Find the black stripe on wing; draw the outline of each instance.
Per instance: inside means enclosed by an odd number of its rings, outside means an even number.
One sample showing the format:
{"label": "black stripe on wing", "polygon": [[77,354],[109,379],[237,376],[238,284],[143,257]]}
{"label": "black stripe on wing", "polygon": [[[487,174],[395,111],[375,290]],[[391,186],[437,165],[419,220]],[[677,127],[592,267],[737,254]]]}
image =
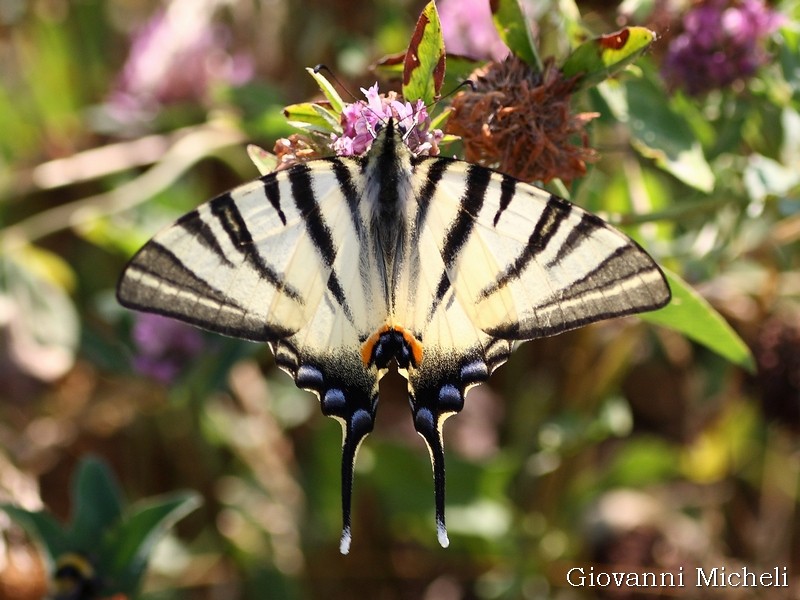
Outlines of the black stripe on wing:
{"label": "black stripe on wing", "polygon": [[[251,234],[233,198],[229,192],[216,198],[209,203],[210,211],[217,219],[233,245],[243,256],[246,263],[257,271],[260,277],[266,280],[282,293],[301,304],[305,303],[303,297],[298,290],[287,284],[281,275],[279,274],[267,264],[255,245]],[[191,219],[181,224],[190,232]],[[222,252],[219,256],[220,259],[231,264]]]}
{"label": "black stripe on wing", "polygon": [[[169,250],[157,242],[151,241],[138,252],[125,270],[117,288],[117,297],[120,304],[129,308],[151,312],[174,318],[222,334],[255,341],[266,341],[279,339],[295,333],[287,329],[259,321],[255,322],[248,318],[248,309],[236,304],[222,291],[215,288],[191,270]],[[183,295],[193,296],[191,300],[184,299]]]}
{"label": "black stripe on wing", "polygon": [[194,236],[201,245],[217,256],[229,267],[233,267],[233,263],[228,259],[219,243],[219,241],[209,225],[200,216],[198,210],[194,210],[179,218],[176,224],[179,225],[190,234]]}
{"label": "black stripe on wing", "polygon": [[[591,270],[573,283],[559,295],[559,303],[579,298],[584,295],[589,293],[617,288],[626,293],[639,293],[648,297],[648,300],[636,303],[637,310],[653,310],[662,306],[669,300],[669,295],[661,297],[654,297],[651,288],[646,286],[625,287],[625,282],[635,279],[646,273],[660,272],[649,256],[637,246],[631,244],[620,247],[600,262]],[[541,306],[547,308],[556,303],[554,301]]]}
{"label": "black stripe on wing", "polygon": [[477,216],[483,206],[487,189],[493,173],[491,170],[475,165],[469,165],[467,169],[467,181],[459,212],[447,232],[442,251],[442,256],[444,267],[437,286],[433,302],[428,314],[430,320],[452,285],[447,272],[453,265],[461,250],[467,242],[475,226]]}
{"label": "black stripe on wing", "polygon": [[285,215],[281,208],[280,186],[275,173],[271,173],[261,177],[261,180],[264,185],[264,192],[267,199],[275,210],[284,226],[288,223]]}
{"label": "black stripe on wing", "polygon": [[[531,339],[553,335],[605,319],[633,314],[662,308],[671,300],[671,293],[663,273],[644,250],[632,242],[616,250],[551,300],[535,307],[535,311],[540,314],[555,310],[560,314],[558,319],[546,318],[535,327],[523,328],[520,322],[509,323],[486,331],[491,336],[508,339]],[[649,284],[642,281],[646,277],[657,276],[660,281]],[[615,300],[615,296],[622,296],[624,300]]]}
{"label": "black stripe on wing", "polygon": [[467,242],[475,225],[476,219],[485,199],[487,189],[492,176],[491,170],[475,165],[469,165],[467,172],[467,184],[461,202],[460,210],[446,235],[442,254],[446,267],[451,267],[461,249]]}
{"label": "black stripe on wing", "polygon": [[578,248],[584,240],[590,239],[593,232],[597,230],[607,228],[607,224],[599,217],[588,212],[584,212],[579,222],[570,231],[567,237],[561,245],[558,250],[555,257],[545,267],[551,268],[557,265]]}
{"label": "black stripe on wing", "polygon": [[[187,292],[201,298],[205,298],[222,304],[230,301],[223,292],[215,288],[191,270],[186,267],[184,263],[169,250],[156,241],[151,241],[138,252],[126,269],[120,281],[117,294],[122,305],[139,310],[153,308],[153,303],[160,300],[154,292],[155,286],[139,284],[133,275],[144,274],[161,284],[166,284],[168,287]],[[171,302],[172,298],[162,298],[163,305]]]}
{"label": "black stripe on wing", "polygon": [[570,203],[556,196],[551,195],[530,236],[527,245],[516,258],[493,283],[489,285],[480,292],[479,298],[484,299],[488,297],[499,289],[504,287],[514,280],[519,278],[536,255],[544,251],[559,229],[562,223],[569,217],[572,207]]}
{"label": "black stripe on wing", "polygon": [[411,247],[415,249],[418,245],[419,234],[423,227],[427,218],[428,210],[432,199],[435,194],[442,177],[452,160],[442,158],[431,161],[432,160],[426,157],[424,162],[430,164],[426,174],[425,182],[418,194],[416,200],[418,208],[415,217],[415,222],[414,229],[412,233]]}
{"label": "black stripe on wing", "polygon": [[496,226],[502,214],[509,205],[515,194],[517,180],[506,174],[502,174],[501,183],[501,193],[499,207],[493,219],[493,225]]}
{"label": "black stripe on wing", "polygon": [[435,195],[442,177],[453,160],[445,158],[431,159],[426,157],[412,161],[416,175],[420,172],[415,168],[420,164],[429,165],[424,174],[424,183],[417,193],[415,200],[417,207],[413,226],[409,234],[409,271],[412,281],[418,280],[421,269],[422,258],[420,252],[419,237],[427,219],[429,207],[432,199]]}
{"label": "black stripe on wing", "polygon": [[290,169],[288,175],[295,203],[306,225],[306,229],[324,264],[331,269],[327,283],[327,287],[349,321],[353,323],[354,319],[343,290],[333,266],[337,251],[332,236],[331,230],[325,222],[314,193],[311,178],[311,168],[304,164],[300,164]]}
{"label": "black stripe on wing", "polygon": [[352,172],[340,158],[336,157],[326,159],[330,163],[332,167],[341,191],[345,198],[351,215],[351,223],[360,241],[363,237],[362,224],[359,213],[359,209],[360,197],[352,176]]}

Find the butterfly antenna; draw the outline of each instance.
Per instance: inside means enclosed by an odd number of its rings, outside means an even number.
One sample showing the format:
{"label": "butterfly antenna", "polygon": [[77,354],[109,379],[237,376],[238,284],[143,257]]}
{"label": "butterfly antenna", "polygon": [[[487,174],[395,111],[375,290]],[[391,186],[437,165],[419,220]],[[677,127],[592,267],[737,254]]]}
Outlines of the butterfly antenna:
{"label": "butterfly antenna", "polygon": [[[424,105],[424,108],[430,113],[430,109],[440,102],[454,95],[463,88],[468,87],[474,92],[476,88],[475,84],[472,80],[468,79],[463,81],[445,95],[434,100],[428,104]],[[404,136],[404,140],[409,136],[419,123],[418,116],[419,111],[415,110],[411,116],[405,118],[410,118],[413,120],[411,125]]]}
{"label": "butterfly antenna", "polygon": [[433,103],[439,102],[451,96],[460,91],[462,88],[469,87],[471,91],[475,92],[477,89],[475,82],[470,79],[466,79],[459,84],[444,96],[440,98]]}
{"label": "butterfly antenna", "polygon": [[328,77],[334,81],[334,83],[354,101],[358,101],[358,99],[351,91],[347,86],[343,84],[333,71],[325,64],[317,64],[313,69],[314,73],[319,73],[324,71]]}
{"label": "butterfly antenna", "polygon": [[458,92],[462,90],[462,88],[469,87],[472,92],[476,91],[476,86],[474,82],[470,79],[466,79],[459,84],[446,94],[434,100],[425,106],[426,110],[430,109],[439,103],[454,95]]}
{"label": "butterfly antenna", "polygon": [[[312,69],[316,73],[323,71],[336,83],[339,88],[343,91],[356,103],[363,102],[363,99],[357,97],[344,85],[327,65],[323,64],[318,64]],[[377,131],[368,123],[366,123],[368,131],[374,140],[377,136]],[[378,116],[380,121],[383,119],[382,115],[378,115],[368,104],[365,105],[365,109],[369,110]]]}

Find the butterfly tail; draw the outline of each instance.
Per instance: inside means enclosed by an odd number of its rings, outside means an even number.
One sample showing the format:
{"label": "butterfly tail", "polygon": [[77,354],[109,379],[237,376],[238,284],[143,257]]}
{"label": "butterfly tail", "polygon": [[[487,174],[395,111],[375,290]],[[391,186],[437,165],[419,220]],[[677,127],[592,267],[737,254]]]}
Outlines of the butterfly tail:
{"label": "butterfly tail", "polygon": [[348,554],[351,540],[351,509],[354,468],[358,449],[365,438],[373,429],[378,395],[349,391],[348,398],[343,388],[331,387],[320,394],[322,411],[327,416],[335,418],[341,423],[343,432],[341,475],[342,514],[343,526],[340,548],[342,554]]}
{"label": "butterfly tail", "polygon": [[363,440],[373,430],[378,397],[377,377],[373,373],[364,369],[359,355],[341,354],[327,361],[314,361],[296,350],[294,344],[284,340],[272,345],[277,364],[293,376],[298,387],[314,392],[319,397],[322,413],[339,421],[343,430],[342,449],[341,483],[343,528],[339,551],[346,555],[349,551],[351,536],[351,505],[354,468],[357,452]]}
{"label": "butterfly tail", "polygon": [[449,540],[447,534],[445,520],[445,467],[443,442],[441,432],[441,426],[446,415],[437,414],[428,407],[421,407],[415,411],[414,422],[416,430],[425,441],[430,454],[434,481],[435,505],[438,542],[444,548],[449,547]]}
{"label": "butterfly tail", "polygon": [[348,554],[351,540],[351,512],[353,479],[355,463],[358,450],[362,442],[372,430],[374,425],[374,415],[363,409],[357,409],[345,418],[337,417],[341,420],[343,431],[341,477],[342,511],[343,529],[340,544],[340,552],[344,555]]}
{"label": "butterfly tail", "polygon": [[492,370],[507,359],[511,346],[507,341],[492,342],[485,347],[469,351],[455,375],[449,367],[449,361],[438,358],[435,352],[428,352],[428,370],[422,368],[411,371],[409,381],[409,391],[415,429],[425,441],[429,451],[433,470],[438,541],[442,547],[447,547],[449,542],[445,525],[445,464],[442,431],[445,420],[463,410],[465,396],[468,389],[486,380]]}
{"label": "butterfly tail", "polygon": [[414,423],[416,430],[426,443],[430,454],[433,472],[434,484],[437,533],[438,540],[441,546],[446,548],[449,544],[445,523],[445,467],[442,428],[445,420],[463,408],[464,394],[462,389],[450,383],[442,384],[431,389],[419,385],[417,390],[412,390],[412,407],[414,418]]}

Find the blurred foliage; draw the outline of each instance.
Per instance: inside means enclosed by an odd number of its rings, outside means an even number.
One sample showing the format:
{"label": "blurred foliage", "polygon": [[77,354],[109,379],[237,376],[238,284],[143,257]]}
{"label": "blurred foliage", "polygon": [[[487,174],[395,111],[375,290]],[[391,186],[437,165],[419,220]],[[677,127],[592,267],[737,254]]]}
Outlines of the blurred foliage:
{"label": "blurred foliage", "polygon": [[[610,217],[697,292],[694,301],[714,306],[752,350],[759,371],[753,376],[682,334],[632,317],[525,344],[488,383],[471,391],[462,414],[446,423],[450,549],[436,546],[428,458],[407,414],[404,383],[394,375],[383,380],[377,429],[360,451],[356,476],[352,553],[339,557],[339,425],[319,416],[315,399],[277,370],[265,347],[202,334],[202,354],[180,353],[179,372],[168,385],[133,368],[148,341],[135,316],[116,305],[112,288],[127,258],[159,228],[216,193],[256,176],[244,147],[249,140],[267,147],[293,131],[282,117],[283,106],[318,99],[317,85],[303,68],[324,62],[354,91],[375,81],[368,68],[383,56],[404,50],[424,2],[394,0],[354,3],[335,0],[0,0],[0,501],[36,513],[46,508],[62,523],[74,512],[69,482],[84,454],[103,456],[131,500],[191,488],[205,501],[154,549],[141,598],[481,598],[653,598],[658,590],[570,589],[564,576],[569,568],[676,570],[681,566],[788,566],[795,587],[800,556],[798,511],[800,404],[800,2],[789,0],[776,4],[786,19],[768,41],[769,60],[753,77],[698,97],[665,86],[659,70],[687,7],[665,2],[524,2],[540,57],[562,61],[580,44],[628,25],[646,26],[660,37],[626,72],[574,96],[575,109],[601,113],[589,129],[602,158],[570,191],[574,202]],[[49,574],[19,530],[0,512],[0,598],[42,598]],[[442,91],[453,89],[454,59]],[[767,589],[752,589],[747,597],[772,597]],[[689,315],[683,331],[698,329]]]}
{"label": "blurred foliage", "polygon": [[62,527],[46,512],[25,510],[12,505],[0,505],[2,509],[40,543],[47,562],[55,573],[53,578],[56,582],[56,600],[63,600],[97,596],[108,597],[119,594],[132,598],[138,593],[146,567],[155,545],[169,528],[183,516],[196,508],[201,503],[194,492],[180,492],[158,499],[150,499],[129,510],[124,505],[116,481],[104,463],[88,456],[82,460],[71,483],[73,504],[75,512],[68,526]]}

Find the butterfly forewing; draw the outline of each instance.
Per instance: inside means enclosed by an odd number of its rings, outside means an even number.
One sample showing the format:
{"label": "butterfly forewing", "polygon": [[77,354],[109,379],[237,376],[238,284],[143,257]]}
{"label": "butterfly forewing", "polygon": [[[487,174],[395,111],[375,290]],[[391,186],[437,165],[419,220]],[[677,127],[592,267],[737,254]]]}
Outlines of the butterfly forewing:
{"label": "butterfly forewing", "polygon": [[[344,277],[351,281],[361,273],[351,273],[352,262],[344,257],[359,253],[359,237],[355,235],[351,212],[330,168],[309,169],[302,167],[299,174],[288,171],[269,175],[224,194],[196,209],[156,236],[131,260],[119,283],[118,297],[122,305],[175,317],[220,333],[258,341],[276,340],[292,335],[314,320],[318,324],[314,332],[329,342],[332,328],[342,317],[351,324],[351,344],[359,343],[352,327],[354,317],[346,311],[341,285],[330,286],[331,279],[338,281],[334,266],[339,249],[341,253],[336,266],[345,267]],[[297,180],[314,182],[309,188],[298,187]],[[322,246],[322,238],[338,241]],[[358,300],[360,287],[355,287],[352,294]],[[364,307],[362,299],[353,306]]]}
{"label": "butterfly forewing", "polygon": [[[448,233],[459,235],[457,252],[453,253],[449,236],[434,235],[444,260],[447,277],[457,298],[478,328],[491,336],[524,340],[550,335],[602,319],[660,308],[669,301],[670,295],[663,274],[650,256],[634,242],[595,216],[545,191],[475,165],[450,161],[431,204],[428,228],[440,232],[444,224],[451,223]],[[472,180],[480,180],[479,198],[471,198],[463,183]],[[458,231],[451,226],[460,218],[464,224]],[[480,178],[469,173],[482,172]]]}

